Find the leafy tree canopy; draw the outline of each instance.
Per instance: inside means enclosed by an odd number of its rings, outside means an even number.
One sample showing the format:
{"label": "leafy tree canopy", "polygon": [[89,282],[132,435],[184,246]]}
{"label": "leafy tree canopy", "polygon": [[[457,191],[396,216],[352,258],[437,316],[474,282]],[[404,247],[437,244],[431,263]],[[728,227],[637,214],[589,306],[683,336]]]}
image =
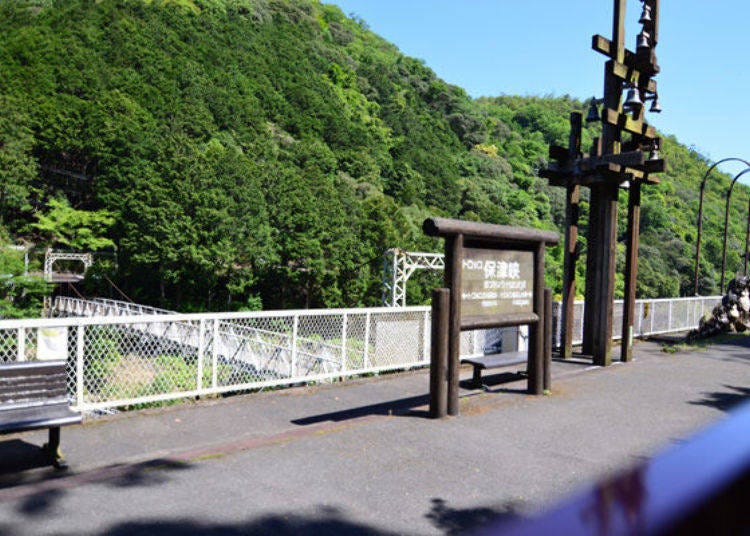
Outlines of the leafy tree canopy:
{"label": "leafy tree canopy", "polygon": [[[0,220],[15,237],[40,238],[66,247],[90,250],[117,248],[117,284],[136,300],[182,310],[375,305],[379,303],[381,260],[385,249],[439,250],[440,243],[422,236],[421,221],[432,215],[563,230],[564,195],[537,176],[546,163],[549,143],[567,145],[569,113],[585,106],[574,97],[496,97],[471,100],[462,89],[440,80],[422,61],[410,58],[335,7],[312,0],[0,0]],[[698,184],[708,165],[705,158],[666,136],[662,152],[669,164],[661,184],[644,191],[642,250],[638,294],[651,297],[690,292]],[[703,291],[715,292],[721,253],[722,203],[728,177],[717,173],[707,188],[704,254],[701,259]],[[738,270],[744,218],[731,218],[729,271]],[[562,247],[549,252],[547,282],[560,292]],[[431,281],[419,280],[408,290],[414,304],[425,301]],[[743,215],[748,196],[742,187],[733,196],[732,212]],[[582,145],[589,147],[600,126],[586,127]]]}

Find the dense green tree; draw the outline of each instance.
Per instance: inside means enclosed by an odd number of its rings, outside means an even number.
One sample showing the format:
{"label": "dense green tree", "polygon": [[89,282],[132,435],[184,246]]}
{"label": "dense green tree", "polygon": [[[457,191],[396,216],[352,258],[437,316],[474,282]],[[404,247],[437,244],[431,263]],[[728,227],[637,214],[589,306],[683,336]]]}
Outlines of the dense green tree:
{"label": "dense green tree", "polygon": [[32,151],[34,147],[34,136],[29,115],[25,111],[17,99],[0,94],[0,225],[10,223],[31,209],[31,202],[34,197],[32,182],[37,175],[37,163]]}
{"label": "dense green tree", "polygon": [[65,199],[53,199],[47,202],[48,211],[35,213],[37,221],[29,226],[41,235],[43,241],[47,241],[53,246],[82,251],[97,251],[102,249],[114,247],[114,242],[106,236],[108,229],[114,222],[113,214],[103,210],[91,212],[72,208]]}
{"label": "dense green tree", "polygon": [[0,225],[0,319],[9,318],[21,318],[33,316],[38,316],[41,312],[44,297],[51,293],[51,286],[40,277],[27,274],[24,259],[24,250],[12,246],[10,236],[2,225]]}
{"label": "dense green tree", "polygon": [[[567,145],[569,112],[585,108],[575,97],[490,97],[472,100],[462,89],[440,80],[423,61],[401,55],[398,49],[334,7],[315,0],[108,0],[0,0],[0,220],[15,237],[42,238],[71,247],[94,249],[114,243],[118,255],[101,265],[100,280],[111,276],[133,299],[183,310],[374,305],[379,302],[382,255],[386,249],[439,250],[440,242],[423,237],[421,220],[434,215],[561,230],[564,223],[564,194],[538,177],[552,144]],[[669,165],[660,185],[645,189],[642,217],[640,295],[651,297],[690,293],[698,181],[707,168],[707,159],[666,136],[662,151]],[[729,178],[718,172],[706,190],[705,246],[700,261],[705,292],[718,288],[724,196]],[[742,217],[731,219],[728,275],[741,268]],[[422,274],[409,284],[412,303],[425,303],[436,280]],[[562,248],[549,251],[547,282],[560,292]],[[748,192],[740,186],[733,197],[732,214],[744,214]],[[584,151],[600,132],[597,124],[583,129]],[[584,190],[582,248],[586,252],[587,194]],[[584,262],[576,273],[582,291]],[[619,235],[623,239],[625,219],[621,213]]]}

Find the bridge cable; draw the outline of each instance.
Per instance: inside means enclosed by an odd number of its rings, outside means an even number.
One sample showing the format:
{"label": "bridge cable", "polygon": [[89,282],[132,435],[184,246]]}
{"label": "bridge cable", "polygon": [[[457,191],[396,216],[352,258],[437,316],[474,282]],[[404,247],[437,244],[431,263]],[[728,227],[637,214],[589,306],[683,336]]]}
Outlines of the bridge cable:
{"label": "bridge cable", "polygon": [[80,299],[84,300],[86,299],[75,287],[72,283],[68,282],[68,284],[69,288],[73,290],[73,291]]}
{"label": "bridge cable", "polygon": [[123,292],[118,286],[114,284],[110,278],[105,274],[104,275],[103,273],[104,277],[115,290],[130,303],[135,303],[132,299]]}

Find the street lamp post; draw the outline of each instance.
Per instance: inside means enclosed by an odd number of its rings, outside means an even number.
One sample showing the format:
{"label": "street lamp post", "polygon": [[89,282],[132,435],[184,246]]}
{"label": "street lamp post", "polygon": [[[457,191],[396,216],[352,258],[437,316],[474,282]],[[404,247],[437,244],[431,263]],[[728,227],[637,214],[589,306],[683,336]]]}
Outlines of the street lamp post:
{"label": "street lamp post", "polygon": [[701,244],[704,196],[705,186],[710,173],[720,164],[731,161],[738,161],[743,163],[750,168],[750,162],[740,158],[730,157],[718,161],[709,167],[701,182],[700,189],[699,205],[697,225],[696,250],[695,258],[694,279],[694,295],[699,296],[699,285],[698,281],[699,273],[699,264]]}
{"label": "street lamp post", "polygon": [[733,179],[727,193],[725,214],[722,257],[721,276],[720,291],[724,293],[725,272],[726,260],[727,236],[728,234],[728,225],[730,202],[733,189],[738,179],[746,173],[750,172],[750,164],[749,167],[737,174]]}

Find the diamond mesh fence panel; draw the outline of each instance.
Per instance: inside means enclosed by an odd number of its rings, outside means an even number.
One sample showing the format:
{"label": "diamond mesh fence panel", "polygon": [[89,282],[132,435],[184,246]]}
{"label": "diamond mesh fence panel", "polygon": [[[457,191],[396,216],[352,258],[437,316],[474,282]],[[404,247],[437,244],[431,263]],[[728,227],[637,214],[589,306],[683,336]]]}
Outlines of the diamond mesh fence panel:
{"label": "diamond mesh fence panel", "polygon": [[306,315],[298,317],[296,360],[297,375],[301,377],[335,373],[345,371],[346,361],[343,354],[343,339],[344,317],[343,313],[320,316],[310,316]]}
{"label": "diamond mesh fence panel", "polygon": [[18,347],[19,343],[18,338],[18,329],[2,329],[0,332],[0,362],[7,362],[16,361],[18,357]]}
{"label": "diamond mesh fence panel", "polygon": [[292,377],[293,371],[292,355],[293,347],[292,340],[293,318],[281,316],[268,316],[268,317],[231,320],[217,320],[212,323],[215,339],[211,346],[212,384],[218,387],[226,387],[236,385],[243,385]]}
{"label": "diamond mesh fence panel", "polygon": [[622,338],[622,329],[624,310],[624,305],[622,301],[616,301],[614,304],[613,310],[612,329],[613,333],[612,340],[618,340]]}
{"label": "diamond mesh fence panel", "polygon": [[24,351],[23,356],[25,360],[32,360],[36,358],[38,345],[38,330],[34,329],[24,329],[21,336],[19,336],[19,342],[23,336]]}
{"label": "diamond mesh fence panel", "polygon": [[429,334],[425,332],[426,323],[425,318],[426,313],[418,311],[409,311],[398,313],[395,308],[392,312],[383,312],[373,313],[371,326],[369,347],[371,351],[369,355],[370,366],[374,368],[382,368],[404,366],[410,366],[426,362],[429,358],[429,347],[425,341],[429,338]]}
{"label": "diamond mesh fence panel", "polygon": [[199,322],[165,322],[159,323],[100,325],[85,326],[84,335],[83,360],[82,367],[84,404],[95,404],[104,402],[136,400],[161,395],[173,395],[198,390],[198,378]]}
{"label": "diamond mesh fence panel", "polygon": [[574,343],[578,344],[582,343],[583,339],[583,324],[585,303],[581,302],[574,305],[574,322],[573,327],[574,339]]}
{"label": "diamond mesh fence panel", "polygon": [[650,303],[652,319],[650,334],[662,333],[669,330],[670,318],[670,302],[654,301]]}
{"label": "diamond mesh fence panel", "polygon": [[[572,344],[577,345],[582,343],[583,337],[583,327],[584,305],[583,301],[575,301],[573,308],[573,339]],[[553,334],[553,343],[556,348],[562,343],[562,303],[553,302],[553,314],[555,317],[552,323],[556,330],[556,336]]]}
{"label": "diamond mesh fence panel", "polygon": [[690,302],[684,300],[682,301],[675,301],[672,303],[671,318],[671,322],[669,328],[670,331],[691,329],[698,326],[696,325],[692,325],[690,315]]}
{"label": "diamond mesh fence panel", "polygon": [[[82,333],[85,328],[82,326],[69,326],[67,329],[66,339],[67,347],[67,362],[66,366],[67,376],[67,389],[69,398],[72,402],[75,398],[77,391],[77,378],[76,371],[78,350],[78,337],[79,329]],[[38,330],[30,330],[36,333]]]}
{"label": "diamond mesh fence panel", "polygon": [[345,356],[344,366],[345,370],[363,370],[366,368],[365,361],[365,347],[366,345],[365,336],[367,332],[367,323],[368,319],[366,314],[347,314],[345,321],[346,328],[342,351]]}
{"label": "diamond mesh fence panel", "polygon": [[644,329],[644,304],[641,302],[636,302],[636,307],[634,313],[634,322],[633,320],[634,327],[633,332],[635,337],[639,337],[643,335]]}
{"label": "diamond mesh fence panel", "polygon": [[[79,299],[55,307],[67,345],[61,356],[68,358],[69,388],[72,400],[82,401],[81,409],[129,406],[180,397],[330,379],[369,372],[401,369],[429,364],[430,313],[428,308],[406,308],[255,313],[218,315],[177,315],[161,318],[170,311],[134,306],[120,307],[117,302],[85,302]],[[636,310],[636,333],[646,334],[668,331],[680,319],[678,329],[691,328],[683,324],[697,323],[701,312],[710,311],[717,298],[697,298],[693,300],[672,300],[672,323],[670,327],[670,301],[639,301]],[[30,322],[29,327],[0,327],[0,360],[35,359],[46,342],[39,337],[46,330]],[[525,345],[524,335],[504,330],[478,330],[461,333],[461,357],[514,350],[517,344]],[[582,333],[583,303],[575,303],[574,322],[574,339],[580,343]],[[615,334],[620,321],[618,315],[614,320]],[[140,319],[132,313],[153,315]],[[111,317],[99,321],[99,315]],[[85,318],[63,318],[71,315]]]}

